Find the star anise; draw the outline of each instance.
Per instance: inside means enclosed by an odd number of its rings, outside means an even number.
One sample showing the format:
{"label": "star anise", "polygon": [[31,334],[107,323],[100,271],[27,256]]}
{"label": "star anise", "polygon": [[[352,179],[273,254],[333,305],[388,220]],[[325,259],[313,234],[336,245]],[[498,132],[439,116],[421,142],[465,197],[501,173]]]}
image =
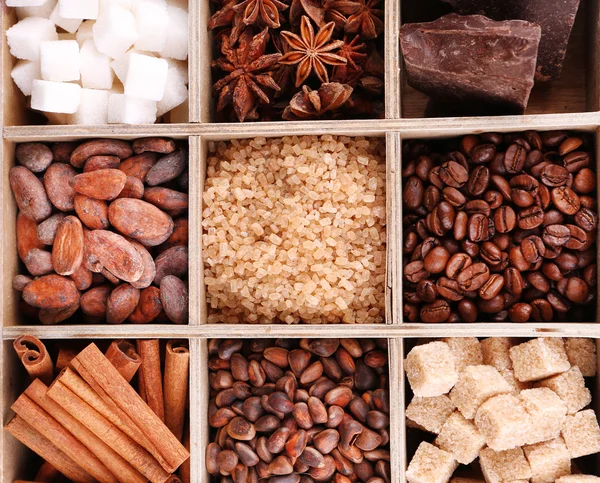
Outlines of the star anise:
{"label": "star anise", "polygon": [[234,46],[245,26],[241,15],[237,13],[234,9],[238,0],[225,0],[221,9],[216,12],[211,18],[207,27],[211,30],[220,27],[232,27],[229,29],[220,31],[218,37],[221,38],[225,36],[229,37],[230,44]]}
{"label": "star anise", "polygon": [[[285,64],[278,63],[272,70],[272,77],[281,89],[282,90],[276,92],[274,96],[276,99],[284,95],[294,86],[295,70],[294,66]],[[273,35],[272,38],[273,45],[275,46],[276,51],[283,55],[287,54],[290,50],[289,44],[278,35]]]}
{"label": "star anise", "polygon": [[281,34],[293,50],[284,55],[279,62],[283,64],[293,65],[298,64],[296,79],[296,87],[300,87],[313,70],[322,82],[327,83],[329,80],[327,69],[325,64],[336,66],[346,64],[347,60],[340,56],[330,52],[341,47],[345,43],[341,40],[333,41],[328,43],[331,39],[335,26],[333,22],[328,23],[324,27],[320,29],[316,36],[310,20],[307,16],[303,16],[300,29],[301,37],[289,31],[282,31]]}
{"label": "star anise", "polygon": [[228,74],[213,85],[215,93],[220,92],[217,107],[217,112],[232,103],[239,122],[243,122],[250,112],[254,110],[259,100],[267,104],[271,101],[261,86],[277,91],[281,88],[276,84],[267,70],[277,63],[281,57],[279,53],[264,55],[269,37],[268,27],[254,37],[252,31],[248,28],[241,33],[238,48],[232,48],[229,37],[223,38],[221,49],[224,56],[213,62],[213,67],[217,67]]}
{"label": "star anise", "polygon": [[347,23],[349,16],[358,12],[361,6],[359,2],[355,0],[324,0],[323,7],[325,11],[325,20],[335,22],[337,28],[343,29]]}
{"label": "star anise", "polygon": [[379,36],[384,30],[384,24],[382,20],[383,14],[383,10],[375,8],[382,0],[357,0],[358,6],[358,10],[349,16],[345,28],[345,32],[352,34],[359,34],[365,39],[373,39]]}
{"label": "star anise", "polygon": [[353,91],[352,87],[343,84],[335,83],[325,83],[317,90],[311,90],[308,86],[304,85],[301,92],[297,93],[291,100],[289,105],[285,110],[282,117],[287,120],[317,119],[327,112],[337,109],[347,102]]}
{"label": "star anise", "polygon": [[233,7],[234,11],[242,14],[243,22],[246,25],[250,25],[255,24],[259,20],[270,28],[280,28],[280,23],[279,12],[288,8],[288,5],[277,0],[245,0]]}

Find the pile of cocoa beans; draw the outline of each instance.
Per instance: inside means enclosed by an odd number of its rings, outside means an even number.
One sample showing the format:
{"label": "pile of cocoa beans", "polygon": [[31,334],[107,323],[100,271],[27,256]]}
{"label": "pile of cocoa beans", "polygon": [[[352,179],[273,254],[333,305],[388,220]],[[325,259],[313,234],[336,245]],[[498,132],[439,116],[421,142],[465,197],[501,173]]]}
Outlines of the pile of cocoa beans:
{"label": "pile of cocoa beans", "polygon": [[272,483],[351,482],[390,483],[388,361],[387,340],[329,339],[260,339],[251,341],[233,340],[209,340],[209,360],[211,395],[208,412],[210,426],[216,429],[206,450],[206,466],[214,481],[240,483],[266,481]]}
{"label": "pile of cocoa beans", "polygon": [[21,311],[26,321],[33,319],[45,324],[55,324],[63,321],[118,324],[127,320],[132,323],[187,323],[188,315],[187,273],[188,269],[188,156],[186,146],[179,146],[175,141],[161,138],[148,138],[132,141],[98,139],[80,143],[62,142],[53,144],[27,143],[17,145],[15,155],[18,164],[10,170],[10,184],[19,210],[16,222],[17,250],[26,272],[13,278],[13,288],[22,292]]}

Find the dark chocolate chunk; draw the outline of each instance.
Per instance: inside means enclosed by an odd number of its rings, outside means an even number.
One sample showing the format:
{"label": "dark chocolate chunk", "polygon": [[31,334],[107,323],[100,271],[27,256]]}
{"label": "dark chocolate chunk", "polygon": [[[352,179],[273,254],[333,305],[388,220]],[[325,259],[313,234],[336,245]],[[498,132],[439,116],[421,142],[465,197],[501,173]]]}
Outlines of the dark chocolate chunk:
{"label": "dark chocolate chunk", "polygon": [[536,76],[536,81],[546,81],[560,77],[562,66],[566,52],[569,38],[581,0],[443,0],[448,3],[458,12],[465,14],[480,14],[496,20],[520,19],[539,24],[542,29],[542,37],[539,47],[538,60]]}
{"label": "dark chocolate chunk", "polygon": [[524,112],[534,83],[537,50],[541,35],[540,26],[520,20],[497,22],[479,15],[466,16],[449,14],[433,22],[406,24],[401,27],[400,37],[408,84],[444,105],[469,103],[479,110],[488,109],[492,113],[512,114]]}

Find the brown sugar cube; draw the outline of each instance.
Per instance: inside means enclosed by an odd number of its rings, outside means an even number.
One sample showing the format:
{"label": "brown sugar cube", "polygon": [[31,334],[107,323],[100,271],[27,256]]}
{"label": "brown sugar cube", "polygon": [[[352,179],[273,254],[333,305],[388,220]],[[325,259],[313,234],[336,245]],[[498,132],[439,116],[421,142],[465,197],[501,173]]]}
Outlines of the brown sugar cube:
{"label": "brown sugar cube", "polygon": [[455,409],[455,406],[447,395],[443,395],[429,398],[415,397],[412,399],[406,410],[407,426],[427,431],[435,434],[439,434],[445,422]]}
{"label": "brown sugar cube", "polygon": [[531,426],[527,441],[530,445],[557,438],[564,423],[567,412],[567,407],[565,402],[553,391],[545,387],[523,390],[518,396],[522,405],[530,417]]}
{"label": "brown sugar cube", "polygon": [[596,375],[597,369],[597,363],[596,344],[593,339],[579,338],[569,338],[565,340],[565,349],[571,365],[578,366],[584,377],[592,377]]}
{"label": "brown sugar cube", "polygon": [[531,483],[553,483],[557,478],[571,474],[571,460],[569,452],[562,438],[560,437],[548,441],[522,447],[532,471]]}
{"label": "brown sugar cube", "polygon": [[584,378],[580,370],[577,366],[573,366],[566,372],[535,383],[537,387],[547,387],[556,393],[566,403],[568,414],[574,414],[582,409],[591,403],[592,397],[588,388],[586,387]]}
{"label": "brown sugar cube", "polygon": [[513,369],[498,369],[498,371],[513,389],[513,394],[518,395],[522,391],[527,389],[531,389],[533,387],[533,383],[527,382],[521,382],[516,379],[514,373]]}
{"label": "brown sugar cube", "polygon": [[484,478],[487,483],[503,483],[511,481],[524,480],[528,481],[531,477],[531,469],[526,459],[522,449],[519,447],[510,450],[500,451],[495,451],[490,448],[485,448],[480,452],[479,461]]}
{"label": "brown sugar cube", "polygon": [[456,383],[458,379],[458,373],[455,367],[454,361],[454,357],[450,348],[446,343],[440,341],[437,341],[414,347],[408,354],[405,360],[405,369],[408,380],[415,396],[426,397],[433,397],[442,395],[448,393]]}
{"label": "brown sugar cube", "polygon": [[484,403],[478,410],[474,421],[476,426],[485,439],[489,447],[496,451],[501,451],[515,448],[524,445],[528,439],[530,430],[530,417],[517,397],[509,394],[494,396]]}
{"label": "brown sugar cube", "polygon": [[561,432],[562,436],[573,459],[600,452],[600,428],[594,410],[588,409],[567,417]]}
{"label": "brown sugar cube", "polygon": [[459,337],[461,338],[444,338],[443,340],[450,348],[454,357],[455,367],[459,373],[468,366],[475,365],[483,365],[483,357],[480,343],[477,338]]}
{"label": "brown sugar cube", "polygon": [[563,340],[560,338],[537,338],[511,348],[509,351],[516,379],[522,382],[537,381],[566,371],[571,367],[565,351]]}
{"label": "brown sugar cube", "polygon": [[452,454],[457,461],[462,464],[467,465],[473,462],[478,456],[481,449],[486,445],[485,440],[471,420],[465,419],[460,412],[456,411],[448,418],[440,433],[434,442],[439,448]]}
{"label": "brown sugar cube", "polygon": [[450,479],[458,464],[451,454],[436,447],[426,442],[421,442],[406,471],[406,478],[409,483],[447,483]]}
{"label": "brown sugar cube", "polygon": [[492,366],[500,371],[503,369],[512,369],[512,362],[510,358],[509,351],[514,345],[510,338],[502,337],[491,337],[480,341],[483,359],[483,364]]}
{"label": "brown sugar cube", "polygon": [[458,381],[450,393],[450,398],[466,419],[473,419],[480,405],[493,396],[500,394],[507,394],[513,392],[512,388],[494,367],[482,365],[466,367],[464,371],[460,373]]}
{"label": "brown sugar cube", "polygon": [[556,483],[600,483],[600,477],[591,475],[577,474],[579,475],[570,475],[561,477],[556,480]]}

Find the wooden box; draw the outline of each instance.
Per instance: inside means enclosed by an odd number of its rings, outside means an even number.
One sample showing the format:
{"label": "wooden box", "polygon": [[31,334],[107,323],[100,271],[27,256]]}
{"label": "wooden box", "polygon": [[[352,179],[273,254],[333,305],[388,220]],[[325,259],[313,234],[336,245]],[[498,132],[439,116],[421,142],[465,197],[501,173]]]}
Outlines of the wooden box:
{"label": "wooden box", "polygon": [[[9,55],[5,32],[15,21],[14,12],[2,7],[2,89],[3,107],[0,112],[2,176],[1,209],[0,213],[2,249],[0,268],[2,275],[0,370],[1,390],[0,408],[3,425],[11,418],[10,406],[23,386],[25,374],[13,353],[12,340],[23,334],[32,334],[43,339],[185,338],[189,340],[191,357],[190,388],[191,451],[192,482],[209,482],[204,465],[204,453],[208,436],[207,406],[208,396],[207,340],[213,338],[279,338],[324,337],[389,338],[390,374],[392,482],[404,482],[407,454],[404,408],[407,395],[403,366],[406,339],[445,337],[486,337],[495,336],[528,337],[586,337],[600,340],[600,325],[592,323],[463,324],[435,325],[404,323],[402,315],[402,264],[401,147],[404,140],[423,138],[444,138],[472,133],[564,129],[594,132],[597,151],[600,144],[600,88],[598,78],[600,67],[600,0],[583,0],[568,56],[577,75],[571,76],[569,71],[548,91],[535,91],[526,116],[422,119],[425,98],[402,82],[398,35],[401,14],[419,0],[385,0],[386,120],[213,124],[211,84],[211,39],[206,27],[210,16],[209,0],[190,0],[189,115],[170,119],[174,124],[78,126],[43,126],[25,110],[25,101],[11,81],[10,72],[13,61]],[[246,138],[258,135],[272,137],[305,134],[341,134],[351,136],[377,136],[385,139],[387,151],[387,254],[386,325],[216,325],[206,323],[207,311],[204,286],[201,240],[202,193],[206,170],[207,145],[208,141]],[[14,165],[15,143],[31,141],[47,142],[99,138],[133,139],[147,136],[165,136],[189,141],[190,155],[190,259],[189,264],[190,308],[189,325],[89,325],[23,326],[17,306],[18,294],[12,288],[12,279],[18,268],[15,234],[16,208],[8,182],[9,169]],[[33,454],[3,432],[0,456],[3,483],[11,483],[33,459]],[[596,377],[595,405],[600,408],[600,386]]]}

